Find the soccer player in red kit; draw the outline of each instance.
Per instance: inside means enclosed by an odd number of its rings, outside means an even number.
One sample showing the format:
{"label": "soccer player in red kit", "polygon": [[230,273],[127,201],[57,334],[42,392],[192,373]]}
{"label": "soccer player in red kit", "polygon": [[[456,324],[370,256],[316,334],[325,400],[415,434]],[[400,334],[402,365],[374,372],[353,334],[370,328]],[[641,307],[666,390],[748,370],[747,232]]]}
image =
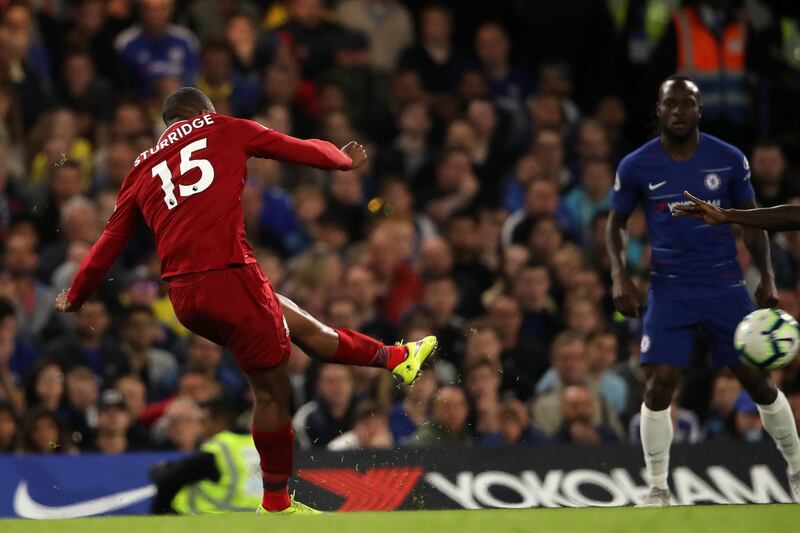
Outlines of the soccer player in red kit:
{"label": "soccer player in red kit", "polygon": [[294,436],[290,423],[289,388],[286,364],[290,351],[290,330],[294,327],[308,338],[297,338],[299,344],[327,362],[388,368],[401,381],[410,385],[416,378],[425,359],[436,350],[436,338],[430,337],[400,346],[388,346],[351,330],[330,330],[285,300],[288,324],[275,293],[258,266],[252,250],[245,238],[241,197],[246,178],[246,160],[251,156],[307,165],[323,169],[353,170],[368,158],[362,146],[353,141],[340,150],[326,141],[296,139],[249,121],[216,114],[208,97],[196,88],[184,87],[166,97],[162,115],[167,127],[157,144],[137,157],[118,194],[115,210],[102,234],[80,266],[70,289],[59,294],[55,307],[64,313],[78,309],[102,282],[106,274],[142,220],[152,229],[161,263],[162,278],[167,280],[170,300],[180,321],[190,330],[229,349],[246,376],[255,396],[252,436],[260,457],[264,491],[260,512],[306,513],[317,512],[289,497],[288,480],[292,472]]}

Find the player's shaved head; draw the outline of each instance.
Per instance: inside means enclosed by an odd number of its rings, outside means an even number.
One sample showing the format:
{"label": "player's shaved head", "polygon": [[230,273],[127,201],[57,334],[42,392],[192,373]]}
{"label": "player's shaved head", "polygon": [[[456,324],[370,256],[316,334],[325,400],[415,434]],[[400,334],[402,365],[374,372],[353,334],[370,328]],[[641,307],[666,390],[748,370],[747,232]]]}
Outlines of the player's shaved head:
{"label": "player's shaved head", "polygon": [[182,87],[167,96],[162,107],[162,118],[167,126],[177,121],[189,119],[205,112],[215,112],[215,109],[210,99],[201,91],[193,87]]}
{"label": "player's shaved head", "polygon": [[693,80],[685,76],[679,75],[672,75],[665,79],[659,87],[658,96],[659,102],[671,90],[669,89],[680,87],[688,91],[694,95],[699,104],[701,95],[698,85]]}

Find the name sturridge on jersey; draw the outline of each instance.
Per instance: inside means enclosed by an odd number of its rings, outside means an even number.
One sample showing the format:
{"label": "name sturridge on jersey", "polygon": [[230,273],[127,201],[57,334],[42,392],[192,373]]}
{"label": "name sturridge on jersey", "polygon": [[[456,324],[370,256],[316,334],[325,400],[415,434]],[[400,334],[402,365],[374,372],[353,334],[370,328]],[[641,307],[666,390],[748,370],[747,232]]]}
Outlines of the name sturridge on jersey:
{"label": "name sturridge on jersey", "polygon": [[155,146],[141,153],[134,162],[133,166],[136,167],[150,156],[169,146],[173,143],[181,139],[195,130],[214,124],[214,120],[212,114],[204,114],[201,116],[193,119],[182,124],[169,133],[166,138],[162,138]]}

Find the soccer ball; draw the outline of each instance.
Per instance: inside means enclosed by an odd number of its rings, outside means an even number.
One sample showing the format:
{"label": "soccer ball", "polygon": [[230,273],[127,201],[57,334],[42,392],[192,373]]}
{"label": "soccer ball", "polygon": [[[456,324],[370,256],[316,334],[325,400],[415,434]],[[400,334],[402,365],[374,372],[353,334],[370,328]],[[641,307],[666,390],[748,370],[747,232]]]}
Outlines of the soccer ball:
{"label": "soccer ball", "polygon": [[773,370],[781,368],[789,364],[796,354],[800,345],[800,328],[796,320],[788,313],[782,310],[774,309],[759,309],[746,316],[737,327],[734,337],[734,344],[742,362],[751,366],[767,370]]}

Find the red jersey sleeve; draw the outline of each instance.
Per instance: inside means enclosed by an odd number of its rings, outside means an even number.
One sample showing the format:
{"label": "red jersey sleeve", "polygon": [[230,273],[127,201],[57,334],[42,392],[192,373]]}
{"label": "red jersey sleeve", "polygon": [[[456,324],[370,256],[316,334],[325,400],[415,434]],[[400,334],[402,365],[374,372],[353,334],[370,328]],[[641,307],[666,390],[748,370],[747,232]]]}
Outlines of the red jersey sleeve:
{"label": "red jersey sleeve", "polygon": [[119,193],[114,212],[110,218],[103,233],[93,246],[79,267],[68,293],[68,300],[73,307],[78,308],[97,290],[102,283],[107,273],[127,243],[137,230],[142,220],[141,214],[135,199],[135,191],[132,186],[133,178],[131,173],[125,179]]}
{"label": "red jersey sleeve", "polygon": [[273,159],[286,162],[306,165],[327,170],[349,170],[353,167],[351,159],[330,142],[314,139],[302,140],[265,127],[253,121],[240,119],[234,123],[235,130],[244,146],[248,156]]}

